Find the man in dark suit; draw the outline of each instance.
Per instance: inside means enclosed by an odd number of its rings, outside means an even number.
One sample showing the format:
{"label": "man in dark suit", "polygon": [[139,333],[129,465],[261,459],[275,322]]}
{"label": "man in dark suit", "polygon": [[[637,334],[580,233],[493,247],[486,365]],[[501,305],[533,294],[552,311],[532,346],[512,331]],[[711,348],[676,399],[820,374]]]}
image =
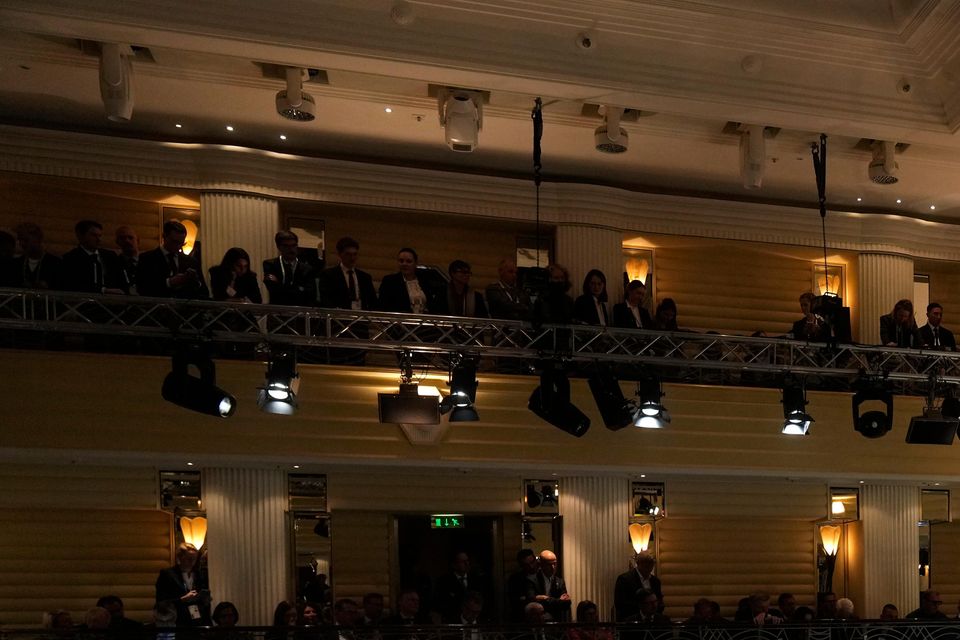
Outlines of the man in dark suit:
{"label": "man in dark suit", "polygon": [[316,273],[310,263],[299,259],[299,237],[291,231],[281,230],[275,234],[275,243],[279,252],[279,257],[263,261],[263,280],[269,294],[269,303],[275,305],[302,306],[313,306],[317,303]]}
{"label": "man in dark suit", "polygon": [[450,564],[450,570],[438,578],[434,586],[433,607],[445,623],[452,624],[459,624],[464,600],[469,592],[478,592],[481,596],[481,604],[484,597],[490,597],[490,585],[483,574],[473,570],[469,556],[466,552],[460,551],[453,555]]}
{"label": "man in dark suit", "polygon": [[118,256],[111,251],[100,251],[102,236],[102,224],[91,220],[81,220],[75,226],[75,232],[79,245],[65,254],[60,265],[59,288],[63,290],[88,293],[102,293],[125,294],[122,284],[122,269]]}
{"label": "man in dark suit", "polygon": [[131,226],[123,225],[115,230],[115,241],[118,248],[121,267],[121,271],[124,287],[130,295],[134,295],[138,293],[136,285],[136,272],[140,254],[139,245],[139,238],[135,230]]}
{"label": "man in dark suit", "polygon": [[660,599],[653,592],[645,589],[639,589],[634,596],[638,612],[622,622],[637,626],[633,628],[626,627],[620,636],[626,640],[640,639],[647,636],[637,627],[661,627],[670,625],[670,618],[658,612]]}
{"label": "man in dark suit", "polygon": [[360,310],[371,310],[376,308],[376,292],[370,274],[357,268],[357,264],[360,246],[356,240],[350,237],[342,237],[335,245],[340,264],[321,271],[318,277],[318,296],[321,307]]}
{"label": "man in dark suit", "polygon": [[152,251],[140,255],[137,267],[136,283],[139,295],[185,299],[209,299],[209,291],[205,282],[199,262],[192,256],[184,254],[181,250],[186,241],[187,231],[182,223],[171,220],[164,223],[163,228],[161,245]]}
{"label": "man in dark suit", "polygon": [[500,318],[514,320],[531,320],[531,301],[528,293],[517,286],[517,265],[513,259],[505,258],[498,265],[499,280],[486,288],[486,295],[490,316],[494,318]]}
{"label": "man in dark suit", "polygon": [[56,287],[60,271],[61,258],[45,252],[43,230],[33,222],[26,222],[17,226],[16,231],[17,241],[20,247],[22,255],[13,259],[10,265],[10,271],[8,275],[8,286],[20,288],[41,289],[50,289]]}
{"label": "man in dark suit", "polygon": [[537,596],[545,593],[538,579],[539,563],[533,550],[525,548],[520,550],[517,555],[517,562],[519,566],[519,570],[508,577],[507,586],[507,622],[523,622],[525,614],[525,607],[529,604],[536,601]]}
{"label": "man in dark suit", "polygon": [[382,625],[386,627],[393,626],[410,626],[431,624],[430,617],[420,611],[420,597],[418,591],[414,588],[405,588],[400,592],[397,602],[397,609],[395,614],[389,617],[383,619]]}
{"label": "man in dark suit", "polygon": [[927,315],[928,323],[919,329],[922,344],[924,348],[947,351],[956,351],[956,344],[954,335],[951,331],[942,326],[943,309],[941,304],[932,301],[927,307]]}
{"label": "man in dark suit", "polygon": [[638,280],[633,280],[628,284],[626,302],[614,304],[613,315],[614,326],[619,328],[650,329],[654,328],[652,319],[648,311],[642,305],[646,292],[645,284]]}
{"label": "man in dark suit", "polygon": [[652,572],[655,565],[655,559],[648,553],[642,552],[637,554],[634,568],[618,576],[616,581],[614,598],[615,614],[616,622],[624,621],[640,612],[640,604],[637,597],[637,591],[645,590],[653,594],[662,602],[662,595],[661,582]]}
{"label": "man in dark suit", "polygon": [[549,620],[553,622],[570,622],[571,601],[564,580],[558,573],[558,560],[556,554],[546,549],[540,552],[538,579],[540,581],[543,594],[536,596],[536,601],[543,605]]}

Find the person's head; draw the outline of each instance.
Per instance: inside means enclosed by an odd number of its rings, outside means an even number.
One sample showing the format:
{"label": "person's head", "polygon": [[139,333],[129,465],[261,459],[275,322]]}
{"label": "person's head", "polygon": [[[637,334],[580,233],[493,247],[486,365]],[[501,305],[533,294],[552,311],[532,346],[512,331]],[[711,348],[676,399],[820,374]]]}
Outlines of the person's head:
{"label": "person's head", "polygon": [[517,553],[517,563],[522,571],[529,575],[536,573],[539,567],[536,556],[532,549],[524,548]]}
{"label": "person's head", "polygon": [[232,602],[224,601],[218,604],[214,609],[212,615],[212,620],[216,626],[229,628],[234,627],[239,623],[239,613],[236,607]]}
{"label": "person's head", "polygon": [[797,608],[795,596],[791,593],[785,593],[780,594],[777,601],[779,610],[784,614],[785,618],[790,619],[792,618]]}
{"label": "person's head", "polygon": [[382,617],[384,606],[384,596],[380,593],[372,592],[366,594],[363,598],[363,605],[364,615],[371,620],[377,621]]}
{"label": "person's head", "polygon": [[275,244],[282,259],[290,263],[297,258],[299,245],[298,242],[298,236],[294,233],[288,230],[280,230],[275,235]]}
{"label": "person's head", "polygon": [[450,277],[452,285],[459,289],[466,288],[469,284],[472,274],[471,266],[467,262],[458,259],[451,262],[448,268],[448,273]]}
{"label": "person's head", "polygon": [[483,610],[484,598],[478,591],[468,591],[464,596],[461,605],[461,615],[464,620],[469,623],[475,623],[479,618]]}
{"label": "person's head", "polygon": [[571,285],[569,271],[563,266],[559,264],[553,263],[547,266],[548,279],[548,283],[550,287],[564,293],[569,290]]}
{"label": "person's head", "polygon": [[831,591],[832,592],[819,592],[817,595],[817,618],[834,618],[836,615],[836,609],[837,597],[835,593]]}
{"label": "person's head", "polygon": [[644,298],[646,293],[646,286],[642,281],[634,280],[628,284],[626,298],[629,305],[635,307],[640,305]]}
{"label": "person's head", "polygon": [[403,248],[398,252],[397,259],[399,272],[407,279],[412,279],[415,277],[418,261],[418,255],[414,249],[410,248]]}
{"label": "person's head", "polygon": [[50,629],[60,631],[70,630],[73,626],[73,621],[70,612],[63,609],[59,609],[49,613],[48,622]]}
{"label": "person's head", "polygon": [[273,617],[273,626],[278,627],[291,627],[296,625],[298,617],[297,609],[294,605],[287,601],[281,601],[276,606]]}
{"label": "person's head", "polygon": [[657,595],[651,591],[644,589],[639,589],[636,593],[636,601],[641,614],[645,616],[649,616],[655,613],[659,606],[659,601]]}
{"label": "person's head", "polygon": [[672,298],[665,298],[658,306],[656,310],[656,318],[658,322],[664,326],[676,328],[677,306],[675,302]]}
{"label": "person's head", "polygon": [[710,620],[712,616],[712,608],[711,601],[706,598],[701,598],[695,602],[693,606],[693,617],[702,620]]}
{"label": "person's head", "polygon": [[526,624],[537,626],[543,625],[545,622],[545,611],[543,606],[537,602],[529,602],[524,608],[524,620]]}
{"label": "person's head", "polygon": [[186,227],[180,222],[173,220],[169,220],[163,224],[162,235],[162,245],[165,250],[170,253],[178,254],[186,242],[187,232]]}
{"label": "person's head", "polygon": [[583,624],[599,623],[599,618],[597,605],[593,602],[588,600],[585,600],[578,603],[576,609],[576,622]]}
{"label": "person's head", "polygon": [[934,590],[925,590],[920,593],[920,608],[923,613],[927,615],[937,613],[942,602],[939,591]]}
{"label": "person's head", "polygon": [[942,305],[936,302],[931,302],[927,307],[926,313],[928,322],[932,327],[937,327],[941,324],[943,315],[943,309]]}
{"label": "person's head", "polygon": [[602,271],[595,269],[591,269],[585,276],[581,292],[585,295],[590,295],[602,302],[607,301],[606,278]]}
{"label": "person's head", "polygon": [[539,558],[539,567],[546,577],[550,578],[557,573],[558,565],[558,560],[556,554],[550,550],[546,549],[541,552]]}
{"label": "person's head", "polygon": [[749,604],[752,616],[757,616],[761,614],[765,614],[769,609],[769,605],[770,599],[768,594],[764,592],[753,592],[749,599]]}
{"label": "person's head", "polygon": [[517,266],[515,260],[506,257],[505,259],[501,260],[498,266],[498,273],[500,281],[509,286],[514,286],[517,281]]}
{"label": "person's head", "polygon": [[398,597],[397,607],[398,613],[406,617],[413,617],[419,612],[420,604],[420,596],[416,589],[410,588],[406,588],[401,591]]}
{"label": "person's head", "polygon": [[912,302],[908,299],[901,299],[896,304],[891,314],[897,324],[904,325],[908,325],[912,323],[914,314],[914,310]]}
{"label": "person's head", "polygon": [[842,598],[837,601],[837,617],[841,619],[848,619],[853,617],[854,613],[854,604],[852,600],[848,598]]}
{"label": "person's head", "polygon": [[177,564],[182,571],[191,573],[194,569],[198,558],[198,551],[194,545],[189,543],[183,542],[178,545],[176,555]]}
{"label": "person's head", "polygon": [[128,225],[122,225],[115,230],[115,242],[122,255],[126,257],[134,257],[138,255],[139,251],[139,237],[133,228]]}
{"label": "person's head", "polygon": [[226,251],[220,265],[221,269],[225,271],[232,271],[236,276],[240,276],[249,272],[250,268],[250,258],[248,253],[243,249],[239,247],[232,247]]}
{"label": "person's head", "polygon": [[350,269],[354,269],[358,260],[360,246],[358,241],[350,237],[346,236],[339,239],[336,244],[336,251],[343,267]]}
{"label": "person's head", "polygon": [[16,252],[17,241],[14,235],[5,230],[0,230],[0,259],[9,259],[13,258]]}
{"label": "person's head", "polygon": [[300,626],[312,626],[318,624],[320,616],[320,607],[316,604],[312,602],[302,602],[297,605],[297,619],[296,623]]}
{"label": "person's head", "polygon": [[814,301],[815,297],[812,292],[807,291],[801,294],[799,298],[799,302],[801,310],[804,315],[809,315],[812,311]]}
{"label": "person's head", "polygon": [[451,569],[458,575],[465,575],[469,573],[471,565],[469,555],[465,552],[461,551],[454,554],[451,559]]}
{"label": "person's head", "polygon": [[94,251],[99,248],[102,238],[102,225],[98,222],[91,220],[81,220],[76,224],[74,229],[79,245],[88,251]]}
{"label": "person's head", "polygon": [[96,606],[101,607],[109,611],[113,619],[122,619],[124,616],[124,606],[122,601],[117,595],[107,595],[98,599]]}
{"label": "person's head", "polygon": [[338,599],[334,604],[334,618],[335,624],[345,627],[351,627],[355,626],[359,618],[359,609],[358,604],[354,600],[347,598]]}
{"label": "person's head", "polygon": [[37,224],[30,222],[26,222],[17,226],[15,230],[17,237],[17,241],[22,253],[30,258],[39,258],[42,254],[44,250],[43,245],[44,235],[42,229]]}
{"label": "person's head", "polygon": [[642,551],[635,556],[635,563],[638,571],[645,577],[650,575],[655,565],[655,558],[648,552]]}
{"label": "person's head", "polygon": [[897,606],[891,603],[888,603],[883,606],[880,616],[880,620],[890,621],[899,619],[899,612]]}
{"label": "person's head", "polygon": [[107,630],[111,621],[111,614],[107,609],[98,606],[90,609],[85,613],[84,619],[84,623],[89,630]]}

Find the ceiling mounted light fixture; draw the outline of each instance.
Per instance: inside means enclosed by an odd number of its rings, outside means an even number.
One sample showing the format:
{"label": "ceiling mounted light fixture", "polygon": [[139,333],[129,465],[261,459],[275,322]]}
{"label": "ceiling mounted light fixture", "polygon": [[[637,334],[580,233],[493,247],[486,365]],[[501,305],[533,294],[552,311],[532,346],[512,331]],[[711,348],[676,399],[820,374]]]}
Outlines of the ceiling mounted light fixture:
{"label": "ceiling mounted light fixture", "polygon": [[872,158],[868,167],[868,173],[870,180],[875,183],[884,185],[898,183],[899,165],[895,160],[896,148],[896,143],[889,141],[875,141],[872,146]]}
{"label": "ceiling mounted light fixture", "polygon": [[639,406],[634,419],[634,426],[642,428],[660,429],[666,427],[671,421],[670,415],[663,405],[661,400],[664,395],[659,377],[649,376],[638,382],[637,393],[639,400]]}
{"label": "ceiling mounted light fixture", "polygon": [[905,441],[911,444],[927,444],[952,445],[960,427],[960,405],[953,390],[948,390],[938,407],[936,403],[937,397],[937,381],[936,377],[931,377],[929,395],[921,416],[914,416],[910,421]]}
{"label": "ceiling mounted light fixture", "polygon": [[[854,428],[865,437],[873,439],[886,435],[892,428],[893,414],[893,395],[884,387],[882,379],[861,378],[854,385],[860,389],[852,396],[852,404]],[[865,402],[881,402],[886,410],[873,409],[861,414],[861,405]]]}
{"label": "ceiling mounted light fixture", "polygon": [[482,128],[484,98],[482,92],[460,89],[444,88],[437,93],[438,99],[439,120],[445,131],[445,140],[450,149],[457,152],[472,152],[478,146],[479,138],[479,132]]}
{"label": "ceiling mounted light fixture", "polygon": [[618,379],[610,371],[602,370],[589,375],[588,384],[604,423],[607,428],[613,431],[621,429],[633,424],[635,414],[637,408],[631,401],[626,399],[621,389]]}
{"label": "ceiling mounted light fixture", "polygon": [[528,402],[528,408],[539,417],[554,426],[576,437],[581,437],[589,430],[591,422],[589,418],[570,402],[570,384],[566,372],[552,363],[545,363],[540,378],[540,385],[532,393]]}
{"label": "ceiling mounted light fixture", "polygon": [[605,118],[605,123],[595,129],[595,148],[602,153],[616,154],[626,152],[628,148],[629,138],[627,131],[620,126],[621,119],[625,112],[624,108],[606,105],[601,105],[597,111]]}
{"label": "ceiling mounted light fixture", "polygon": [[[181,349],[172,356],[172,370],[166,377],[162,386],[162,397],[167,401],[192,411],[224,418],[231,416],[236,410],[237,402],[233,396],[216,386],[215,364],[201,345],[192,345]],[[187,369],[192,366],[198,371],[199,376],[192,375]]]}
{"label": "ceiling mounted light fixture", "polygon": [[412,356],[411,352],[403,352],[400,357],[401,361],[401,380],[398,393],[378,393],[379,422],[383,423],[391,423],[405,425],[436,425],[440,423],[440,394],[436,387],[422,386],[413,380]]}
{"label": "ceiling mounted light fixture", "polygon": [[739,144],[740,154],[740,173],[744,188],[751,189],[758,189],[762,186],[765,164],[765,128],[760,125],[748,125],[741,131]]}
{"label": "ceiling mounted light fixture", "polygon": [[811,424],[814,420],[805,410],[807,403],[805,389],[802,383],[788,379],[784,384],[782,391],[782,399],[784,420],[781,433],[785,435],[807,435]]}
{"label": "ceiling mounted light fixture", "polygon": [[441,414],[450,414],[449,422],[479,421],[479,416],[474,404],[479,383],[476,378],[477,364],[475,360],[462,357],[458,354],[452,363],[449,382],[450,394],[441,400],[440,405]]}
{"label": "ceiling mounted light fixture", "polygon": [[307,122],[315,119],[315,101],[311,95],[303,91],[303,79],[309,76],[307,70],[299,67],[286,67],[285,73],[287,87],[276,94],[276,108],[278,113],[285,118],[296,121]]}
{"label": "ceiling mounted light fixture", "polygon": [[132,81],[132,66],[131,59],[134,54],[132,48],[127,44],[102,43],[101,48],[99,66],[99,80],[101,96],[108,119],[114,122],[129,122],[132,116],[134,101]]}
{"label": "ceiling mounted light fixture", "polygon": [[265,386],[258,388],[257,403],[261,410],[267,413],[282,415],[294,415],[298,408],[297,394],[299,390],[300,379],[296,369],[296,353],[292,348],[288,350],[276,350],[272,352],[266,374]]}

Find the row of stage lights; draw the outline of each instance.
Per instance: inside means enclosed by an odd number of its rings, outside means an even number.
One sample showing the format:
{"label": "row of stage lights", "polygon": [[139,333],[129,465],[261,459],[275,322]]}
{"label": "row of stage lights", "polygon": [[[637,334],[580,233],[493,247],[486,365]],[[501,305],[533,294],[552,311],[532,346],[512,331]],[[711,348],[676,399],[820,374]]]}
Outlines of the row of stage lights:
{"label": "row of stage lights", "polygon": [[[476,360],[455,353],[451,359],[448,379],[449,393],[444,397],[437,388],[418,384],[414,379],[411,353],[402,353],[401,358],[401,381],[397,393],[379,393],[378,398],[380,423],[423,425],[440,424],[441,415],[449,415],[449,422],[471,422],[480,420],[475,404],[478,385]],[[661,401],[664,395],[660,378],[648,372],[637,381],[636,398],[626,399],[616,376],[607,370],[599,370],[588,375],[588,385],[605,426],[613,432],[630,426],[660,430],[670,424],[671,417]],[[165,378],[162,389],[164,399],[184,408],[201,413],[226,418],[236,412],[237,399],[216,385],[215,364],[201,345],[190,345],[174,354],[172,371]],[[560,362],[540,361],[540,383],[528,399],[528,409],[549,424],[575,437],[582,437],[591,427],[591,419],[572,403],[569,377]],[[294,349],[274,349],[268,362],[264,385],[258,388],[257,403],[262,412],[292,416],[297,410],[300,379],[296,369],[296,355]],[[864,436],[873,439],[886,435],[893,427],[893,394],[885,388],[882,378],[863,377],[856,382],[852,402],[853,427]],[[945,394],[938,405],[934,379],[923,415],[911,418],[905,442],[916,444],[952,444],[960,427],[960,400],[950,393]],[[790,436],[808,435],[814,419],[807,411],[806,388],[801,380],[787,376],[782,387],[783,422],[780,432]]]}

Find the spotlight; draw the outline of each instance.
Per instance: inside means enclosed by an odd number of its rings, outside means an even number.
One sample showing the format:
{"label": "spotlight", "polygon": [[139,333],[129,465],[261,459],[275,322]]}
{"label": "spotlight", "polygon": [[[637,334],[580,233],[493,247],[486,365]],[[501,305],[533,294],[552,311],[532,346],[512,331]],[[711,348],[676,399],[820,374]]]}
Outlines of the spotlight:
{"label": "spotlight", "polygon": [[296,353],[292,351],[274,351],[268,364],[266,375],[265,385],[259,388],[257,402],[261,410],[265,412],[280,415],[294,415],[298,409],[297,394],[299,389],[300,379],[296,371]]}
{"label": "spotlight", "polygon": [[889,141],[875,141],[872,146],[873,155],[868,167],[868,175],[872,182],[879,184],[894,184],[898,182],[899,164],[895,161],[896,143]]}
{"label": "spotlight", "polygon": [[783,395],[782,399],[784,420],[781,433],[787,435],[807,435],[813,418],[805,412],[805,408],[808,403],[806,399],[804,387],[800,384],[787,381],[782,390]]}
{"label": "spotlight", "polygon": [[759,125],[747,125],[740,136],[740,173],[744,188],[756,189],[761,188],[765,165],[765,150],[764,127]]}
{"label": "spotlight", "polygon": [[639,408],[636,412],[634,419],[634,427],[662,429],[672,421],[669,414],[661,402],[663,395],[660,379],[654,376],[643,379],[638,383],[637,392],[639,399]]}
{"label": "spotlight", "polygon": [[467,359],[458,359],[451,370],[449,384],[451,393],[440,402],[440,410],[442,414],[450,413],[449,422],[474,421],[479,421],[479,416],[474,406],[478,384],[476,377],[476,361]]}
{"label": "spotlight", "polygon": [[428,393],[428,389],[422,388],[416,383],[402,382],[399,387],[399,394],[383,393],[378,393],[379,417],[381,423],[428,425],[439,424],[440,420],[439,402],[436,394]]}
{"label": "spotlight", "polygon": [[[198,347],[193,347],[189,350],[183,350],[174,355],[172,370],[165,378],[162,388],[162,396],[165,400],[192,411],[225,418],[231,416],[235,411],[237,402],[235,398],[216,386],[215,367],[213,360]],[[192,365],[199,371],[199,377],[190,374],[187,368]]]}
{"label": "spotlight", "polygon": [[102,43],[99,66],[99,80],[101,96],[108,119],[115,122],[127,122],[131,119],[134,102],[132,79],[132,68],[131,59],[133,52],[129,45]]}
{"label": "spotlight", "polygon": [[601,106],[598,111],[605,117],[605,123],[595,130],[595,146],[598,151],[611,154],[622,153],[628,150],[629,138],[627,131],[619,125],[624,112],[623,107]]}
{"label": "spotlight", "polygon": [[952,445],[960,426],[960,420],[955,416],[945,415],[943,407],[924,407],[923,415],[911,418],[905,440],[908,444]]}
{"label": "spotlight", "polygon": [[[880,382],[865,381],[861,383],[861,389],[854,394],[852,401],[854,428],[866,438],[878,438],[883,436],[892,429],[893,413],[893,396],[889,391],[885,390]],[[869,401],[876,401],[883,402],[886,408],[886,412],[878,410],[871,410],[861,414],[860,409],[861,404]]]}
{"label": "spotlight", "polygon": [[587,432],[590,426],[590,419],[570,402],[570,384],[565,372],[548,365],[540,375],[540,384],[531,395],[528,404],[528,408],[539,417],[554,426],[576,437],[581,437]]}
{"label": "spotlight", "polygon": [[455,89],[442,89],[438,95],[438,103],[440,124],[445,127],[445,140],[450,149],[459,152],[472,152],[478,145],[479,132],[482,128],[482,114],[483,96],[480,92]]}
{"label": "spotlight", "polygon": [[617,379],[613,374],[607,371],[601,371],[591,375],[588,380],[589,386],[604,423],[607,428],[614,431],[627,427],[633,423],[636,407],[628,400],[624,396]]}
{"label": "spotlight", "polygon": [[315,119],[315,102],[313,97],[302,90],[302,81],[307,72],[303,68],[289,67],[285,69],[287,88],[276,93],[276,109],[281,116],[294,121],[311,121]]}

